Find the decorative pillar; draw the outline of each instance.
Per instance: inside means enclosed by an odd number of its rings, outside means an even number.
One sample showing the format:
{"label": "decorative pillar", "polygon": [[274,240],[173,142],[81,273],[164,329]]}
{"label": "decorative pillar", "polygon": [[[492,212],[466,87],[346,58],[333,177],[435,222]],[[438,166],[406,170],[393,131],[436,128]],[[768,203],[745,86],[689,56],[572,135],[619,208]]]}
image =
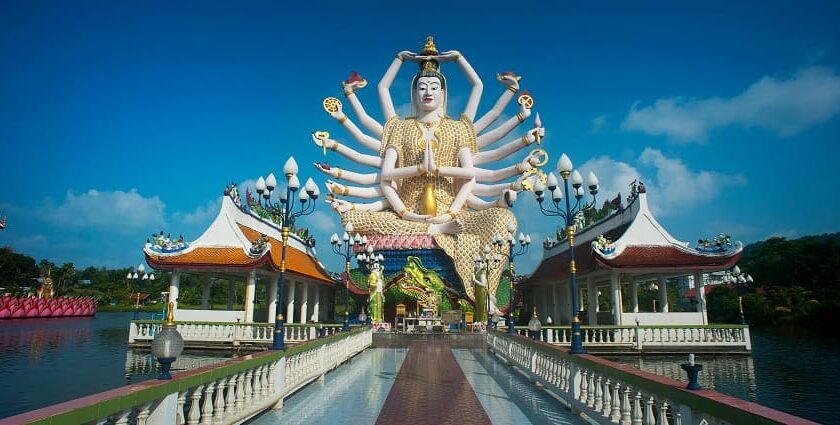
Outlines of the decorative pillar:
{"label": "decorative pillar", "polygon": [[202,282],[202,292],[201,305],[201,309],[205,310],[209,309],[209,302],[210,292],[212,281],[208,279],[207,281]]}
{"label": "decorative pillar", "polygon": [[595,286],[595,281],[591,278],[587,278],[587,289],[589,301],[588,312],[588,322],[590,326],[597,325],[597,310],[598,302],[597,289]]}
{"label": "decorative pillar", "polygon": [[287,303],[286,308],[286,312],[285,323],[294,323],[294,317],[295,295],[295,289],[296,283],[293,281],[289,281],[287,285],[287,289],[286,300]]}
{"label": "decorative pillar", "polygon": [[232,312],[233,308],[234,301],[235,295],[235,291],[234,282],[232,281],[228,281],[227,294],[227,310]]}
{"label": "decorative pillar", "polygon": [[244,305],[244,321],[249,323],[253,322],[255,301],[256,270],[252,270],[249,274],[245,290]]}
{"label": "decorative pillar", "polygon": [[658,275],[659,283],[659,296],[660,312],[669,312],[668,300],[667,285],[667,281],[662,274]]}
{"label": "decorative pillar", "polygon": [[322,289],[320,285],[315,285],[314,290],[313,310],[312,317],[314,322],[320,322],[320,299],[321,289]]}
{"label": "decorative pillar", "polygon": [[638,296],[638,290],[639,284],[637,280],[632,280],[631,285],[631,300],[632,310],[635,314],[639,312]]}
{"label": "decorative pillar", "polygon": [[702,313],[702,321],[703,325],[707,325],[708,323],[706,306],[704,284],[702,273],[696,271],[693,276],[695,285],[697,305],[698,312]]}
{"label": "decorative pillar", "polygon": [[613,322],[614,325],[621,326],[621,319],[622,311],[620,285],[619,276],[617,272],[612,272],[610,276],[610,289],[612,310]]}
{"label": "decorative pillar", "polygon": [[272,316],[275,314],[278,294],[278,279],[273,276],[268,278],[267,292],[266,294],[267,298],[268,314],[268,322],[272,322]]}
{"label": "decorative pillar", "polygon": [[173,310],[177,311],[179,292],[180,279],[182,271],[178,270],[174,270],[171,275],[170,285],[169,288],[168,303],[173,303]]}
{"label": "decorative pillar", "polygon": [[303,324],[307,323],[309,318],[307,314],[308,314],[308,295],[309,282],[302,282],[302,294],[300,314],[300,318],[299,323]]}

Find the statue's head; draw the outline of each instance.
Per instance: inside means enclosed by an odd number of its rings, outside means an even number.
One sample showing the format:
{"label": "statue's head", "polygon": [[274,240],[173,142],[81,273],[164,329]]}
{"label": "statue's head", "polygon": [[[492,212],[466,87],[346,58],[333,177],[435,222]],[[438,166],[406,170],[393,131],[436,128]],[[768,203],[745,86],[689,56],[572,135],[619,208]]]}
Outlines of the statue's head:
{"label": "statue's head", "polygon": [[412,105],[416,113],[419,112],[431,112],[439,109],[442,117],[446,111],[446,79],[438,70],[439,65],[437,61],[433,60],[428,60],[421,63],[421,70],[415,76],[412,82]]}

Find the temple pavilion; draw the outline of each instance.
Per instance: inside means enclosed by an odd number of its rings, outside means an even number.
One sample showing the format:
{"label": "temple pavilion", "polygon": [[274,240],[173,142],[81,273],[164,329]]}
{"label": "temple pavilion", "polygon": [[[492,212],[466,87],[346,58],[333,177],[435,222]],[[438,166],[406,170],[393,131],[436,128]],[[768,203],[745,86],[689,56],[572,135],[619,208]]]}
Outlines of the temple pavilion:
{"label": "temple pavilion", "polygon": [[[741,258],[743,246],[740,242],[731,243],[728,236],[721,235],[710,241],[702,240],[694,247],[673,237],[656,219],[649,209],[645,185],[633,182],[626,206],[621,206],[621,196],[601,209],[609,214],[576,231],[574,256],[579,305],[577,311],[585,313],[580,316],[586,325],[708,325],[704,286],[712,281],[709,274],[732,268]],[[568,324],[571,314],[570,251],[568,241],[562,239],[545,241],[543,259],[535,271],[516,288],[523,298],[526,313],[535,307],[543,324],[550,316],[553,323]],[[671,292],[682,294],[693,288],[694,299],[680,301],[679,296],[669,296],[668,288],[673,285],[681,286],[680,290]],[[647,291],[651,302],[639,305],[639,290]]]}
{"label": "temple pavilion", "polygon": [[[266,214],[261,214],[240,199],[235,184],[226,188],[218,216],[199,238],[191,242],[157,235],[147,242],[144,251],[147,263],[156,269],[172,271],[168,300],[175,303],[177,320],[182,321],[238,322],[273,322],[280,269],[282,249],[280,227]],[[286,323],[322,322],[334,318],[333,301],[337,284],[316,257],[315,244],[306,230],[293,228],[289,238],[286,254],[286,287],[284,312]],[[245,282],[244,310],[213,310],[208,308],[210,287],[215,279]],[[184,273],[198,275],[202,283],[201,309],[196,310],[178,309],[178,301],[181,278]],[[260,304],[266,306],[265,310],[255,311],[257,284],[265,285],[265,298]],[[227,291],[232,292],[232,284]]]}

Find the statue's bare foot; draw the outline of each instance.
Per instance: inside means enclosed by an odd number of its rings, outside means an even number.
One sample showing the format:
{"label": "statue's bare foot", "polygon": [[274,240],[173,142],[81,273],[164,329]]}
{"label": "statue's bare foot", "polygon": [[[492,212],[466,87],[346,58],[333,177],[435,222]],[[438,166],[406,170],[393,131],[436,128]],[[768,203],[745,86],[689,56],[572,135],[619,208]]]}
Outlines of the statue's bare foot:
{"label": "statue's bare foot", "polygon": [[435,224],[430,225],[429,229],[429,233],[433,235],[436,234],[455,234],[464,233],[465,229],[464,223],[460,219],[456,219],[445,223]]}

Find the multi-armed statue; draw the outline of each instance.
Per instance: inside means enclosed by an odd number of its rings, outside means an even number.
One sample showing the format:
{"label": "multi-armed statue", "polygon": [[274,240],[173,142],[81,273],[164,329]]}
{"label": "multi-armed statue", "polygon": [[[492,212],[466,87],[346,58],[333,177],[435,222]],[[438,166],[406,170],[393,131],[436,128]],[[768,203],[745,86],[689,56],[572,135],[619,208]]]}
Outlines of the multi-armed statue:
{"label": "multi-armed statue", "polygon": [[[367,114],[356,93],[368,83],[356,73],[343,83],[344,94],[359,121],[367,130],[367,135],[344,113],[341,102],[335,98],[324,99],[325,110],[343,126],[358,143],[376,154],[363,154],[331,138],[326,131],[313,132],[313,140],[317,146],[337,152],[358,164],[375,169],[368,173],[349,171],[323,164],[315,164],[318,169],[335,179],[352,184],[348,185],[331,180],[326,185],[334,196],[328,200],[341,217],[342,223],[352,223],[354,230],[368,237],[378,252],[405,249],[442,249],[451,259],[460,282],[448,282],[460,287],[470,300],[474,300],[473,279],[473,258],[515,219],[509,209],[521,190],[530,188],[536,179],[546,179],[536,167],[547,163],[547,154],[542,149],[534,149],[513,165],[496,169],[481,166],[504,159],[533,144],[539,144],[545,133],[537,115],[532,128],[492,149],[487,148],[501,140],[529,118],[534,101],[527,93],[520,93],[518,113],[489,130],[519,90],[519,77],[509,72],[496,75],[505,89],[490,111],[475,120],[484,85],[474,69],[458,51],[439,52],[430,36],[419,54],[406,51],[398,53],[378,85],[378,94],[385,120],[384,125]],[[454,119],[447,114],[449,87],[440,67],[445,62],[456,62],[472,86],[464,111]],[[414,75],[411,85],[411,117],[397,117],[389,90],[404,61],[418,63],[420,70]],[[501,271],[497,270],[486,277],[490,291],[495,292]],[[339,197],[365,198],[365,202],[353,203]]]}

